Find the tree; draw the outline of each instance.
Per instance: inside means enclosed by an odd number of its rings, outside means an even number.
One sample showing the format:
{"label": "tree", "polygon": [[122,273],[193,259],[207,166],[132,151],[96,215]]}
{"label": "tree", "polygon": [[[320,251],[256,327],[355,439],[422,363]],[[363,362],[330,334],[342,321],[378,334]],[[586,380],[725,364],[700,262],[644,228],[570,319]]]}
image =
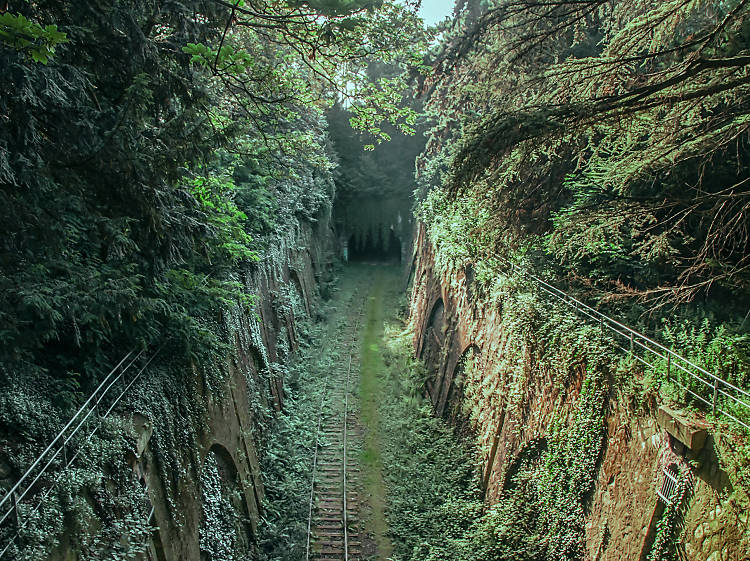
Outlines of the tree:
{"label": "tree", "polygon": [[[748,7],[745,1],[606,2],[598,0],[573,2],[492,1],[483,12],[456,32],[437,61],[440,78],[431,99],[431,107],[463,106],[456,128],[462,141],[452,157],[447,199],[470,197],[490,206],[496,236],[493,249],[517,245],[530,234],[547,236],[539,245],[565,269],[593,278],[607,294],[633,294],[663,302],[684,302],[720,286],[743,294],[748,288],[748,209],[746,139],[748,116]],[[482,86],[468,88],[468,78]],[[515,236],[505,233],[510,225]]]}

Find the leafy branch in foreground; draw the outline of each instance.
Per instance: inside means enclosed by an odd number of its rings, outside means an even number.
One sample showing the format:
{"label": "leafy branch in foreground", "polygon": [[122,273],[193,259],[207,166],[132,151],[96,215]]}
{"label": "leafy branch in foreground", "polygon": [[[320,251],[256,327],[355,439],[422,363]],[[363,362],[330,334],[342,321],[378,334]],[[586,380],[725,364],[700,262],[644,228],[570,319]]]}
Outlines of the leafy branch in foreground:
{"label": "leafy branch in foreground", "polygon": [[26,53],[36,62],[46,64],[54,54],[57,46],[68,42],[66,34],[58,29],[56,24],[50,24],[43,26],[28,19],[20,14],[13,14],[7,11],[0,14],[0,43],[17,50]]}
{"label": "leafy branch in foreground", "polygon": [[[212,73],[234,98],[237,107],[249,113],[271,110],[289,103],[301,103],[309,105],[328,105],[335,99],[352,107],[358,116],[352,124],[373,135],[378,142],[389,140],[380,123],[387,122],[410,135],[416,113],[401,101],[408,84],[405,76],[429,70],[421,62],[429,36],[412,10],[392,0],[374,2],[357,0],[298,3],[276,2],[231,4],[224,2],[216,2],[229,11],[224,32],[216,46],[206,43],[190,43],[182,49],[191,56],[191,61]],[[374,60],[401,66],[403,76],[379,80],[375,86],[368,76],[367,69]],[[270,57],[279,63],[271,66],[259,62]]]}

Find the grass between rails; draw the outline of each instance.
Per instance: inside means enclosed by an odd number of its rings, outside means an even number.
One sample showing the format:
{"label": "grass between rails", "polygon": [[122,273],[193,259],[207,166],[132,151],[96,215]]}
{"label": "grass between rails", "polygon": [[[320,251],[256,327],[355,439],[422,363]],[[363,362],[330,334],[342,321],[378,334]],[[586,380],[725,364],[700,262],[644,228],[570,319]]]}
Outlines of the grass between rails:
{"label": "grass between rails", "polygon": [[264,508],[259,529],[259,560],[264,561],[299,561],[305,557],[313,448],[321,399],[326,388],[325,379],[332,371],[345,363],[347,349],[340,344],[345,335],[347,316],[355,312],[349,302],[355,291],[364,292],[370,280],[360,271],[347,268],[342,271],[335,296],[320,310],[326,320],[317,324],[302,322],[297,326],[302,346],[290,366],[276,365],[284,368],[285,392],[286,397],[284,410],[272,417],[264,432],[269,436],[260,459],[265,488]]}
{"label": "grass between rails", "polygon": [[398,278],[394,271],[377,266],[374,287],[368,299],[365,322],[362,337],[359,395],[360,405],[360,421],[365,428],[365,434],[360,461],[362,470],[364,490],[369,507],[367,529],[374,541],[377,549],[377,559],[384,561],[391,558],[393,549],[390,541],[387,536],[388,526],[385,513],[386,505],[385,500],[386,490],[383,476],[382,447],[380,429],[381,425],[379,403],[382,397],[383,373],[385,369],[381,350],[384,316],[391,311],[389,305],[393,298],[384,298],[385,284]]}
{"label": "grass between rails", "polygon": [[[433,416],[431,406],[422,396],[424,371],[420,363],[412,358],[411,333],[398,326],[399,277],[397,268],[378,267],[375,272],[374,287],[367,305],[367,315],[363,331],[360,382],[360,419],[367,429],[362,456],[365,489],[372,509],[368,527],[378,546],[378,559],[446,561],[459,561],[455,556],[475,549],[456,546],[455,541],[472,541],[477,533],[469,529],[481,518],[483,507],[473,444],[456,437],[452,428],[443,421]],[[491,558],[481,555],[475,559],[467,557],[468,561]]]}

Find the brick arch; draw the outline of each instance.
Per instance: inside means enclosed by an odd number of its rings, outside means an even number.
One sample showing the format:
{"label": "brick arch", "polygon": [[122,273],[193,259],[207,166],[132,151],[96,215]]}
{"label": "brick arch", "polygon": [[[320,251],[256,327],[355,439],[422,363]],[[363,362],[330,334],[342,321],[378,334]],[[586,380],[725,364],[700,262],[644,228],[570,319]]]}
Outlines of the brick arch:
{"label": "brick arch", "polygon": [[[211,458],[215,460],[219,478],[219,484],[222,504],[229,505],[236,514],[233,530],[234,534],[232,538],[237,548],[248,555],[253,552],[255,538],[248,508],[248,500],[255,500],[246,496],[248,492],[243,483],[237,463],[231,452],[222,444],[214,441],[202,459],[200,473],[201,503],[200,529],[198,535],[201,541],[204,529],[216,523],[226,524],[226,518],[220,515],[218,519],[209,523],[206,519],[207,514],[215,515],[215,505],[211,508],[207,508],[204,484],[207,477],[213,477],[207,473],[206,462]],[[201,547],[200,556],[201,561],[213,561],[213,556]]]}
{"label": "brick arch", "polygon": [[477,345],[470,343],[464,349],[461,353],[453,368],[447,370],[441,388],[440,396],[437,407],[437,413],[444,416],[448,411],[448,416],[456,422],[461,422],[461,418],[460,410],[463,394],[463,376],[468,359],[474,359],[480,356],[481,351]]}
{"label": "brick arch", "polygon": [[203,456],[201,468],[205,465],[206,460],[209,454],[213,453],[217,458],[221,470],[225,470],[222,476],[226,475],[227,478],[232,481],[237,481],[238,473],[237,465],[235,459],[226,447],[220,443],[214,442],[210,447],[206,454]]}
{"label": "brick arch", "polygon": [[422,337],[422,342],[420,350],[420,358],[425,358],[426,348],[430,345],[434,344],[441,348],[444,341],[445,333],[445,306],[442,298],[438,297],[432,305],[425,326]]}
{"label": "brick arch", "polygon": [[422,342],[419,356],[424,363],[429,375],[425,382],[425,388],[433,404],[437,405],[441,382],[440,374],[443,360],[443,349],[445,342],[445,331],[446,327],[445,314],[445,309],[442,298],[438,298],[432,306],[422,337]]}

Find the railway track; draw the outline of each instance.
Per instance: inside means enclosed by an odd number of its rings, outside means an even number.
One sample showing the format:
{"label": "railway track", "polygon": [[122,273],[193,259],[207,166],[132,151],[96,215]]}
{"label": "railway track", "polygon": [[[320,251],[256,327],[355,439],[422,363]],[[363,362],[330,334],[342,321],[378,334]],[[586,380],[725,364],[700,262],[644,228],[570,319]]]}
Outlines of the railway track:
{"label": "railway track", "polygon": [[[352,334],[345,348],[345,365],[333,372],[327,380],[320,408],[311,482],[306,561],[359,561],[362,557],[362,541],[359,526],[359,499],[357,491],[358,462],[354,452],[358,447],[359,431],[356,427],[357,414],[351,394],[357,389],[359,370],[358,360],[359,328],[363,312],[361,307],[356,319],[346,328]],[[356,292],[351,301],[357,301]]]}

